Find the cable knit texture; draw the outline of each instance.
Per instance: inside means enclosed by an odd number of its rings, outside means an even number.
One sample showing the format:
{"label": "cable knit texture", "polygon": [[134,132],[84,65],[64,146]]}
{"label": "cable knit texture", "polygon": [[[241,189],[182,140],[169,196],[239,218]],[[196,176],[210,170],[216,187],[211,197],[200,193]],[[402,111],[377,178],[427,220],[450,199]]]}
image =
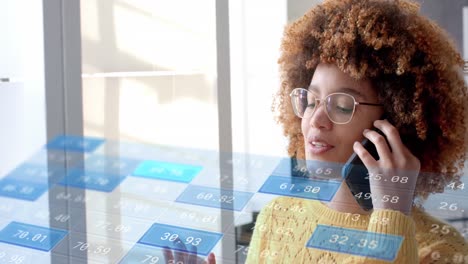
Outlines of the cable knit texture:
{"label": "cable knit texture", "polygon": [[354,229],[365,230],[372,232],[402,236],[404,239],[394,263],[468,263],[468,247],[460,233],[446,223],[429,215],[419,208],[414,207],[409,217],[398,211],[388,210],[376,210],[368,215],[359,215],[340,212],[330,209],[319,201],[285,197],[275,199],[263,208],[257,219],[246,263],[374,263],[390,263],[390,262],[374,258],[312,248],[308,248],[305,246],[318,224]]}

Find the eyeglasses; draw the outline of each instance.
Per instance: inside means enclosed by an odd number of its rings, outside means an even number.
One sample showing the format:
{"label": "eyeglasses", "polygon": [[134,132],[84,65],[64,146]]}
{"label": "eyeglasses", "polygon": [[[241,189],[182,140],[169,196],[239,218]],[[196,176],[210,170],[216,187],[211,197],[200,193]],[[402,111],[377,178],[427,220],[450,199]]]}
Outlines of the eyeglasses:
{"label": "eyeglasses", "polygon": [[301,118],[307,118],[311,117],[315,110],[319,107],[322,102],[326,102],[326,112],[329,119],[336,124],[348,124],[353,118],[356,106],[357,105],[382,106],[382,104],[360,102],[356,102],[354,97],[345,93],[333,93],[326,96],[325,98],[321,99],[316,98],[311,92],[304,88],[295,88],[290,94],[293,109],[296,115]]}

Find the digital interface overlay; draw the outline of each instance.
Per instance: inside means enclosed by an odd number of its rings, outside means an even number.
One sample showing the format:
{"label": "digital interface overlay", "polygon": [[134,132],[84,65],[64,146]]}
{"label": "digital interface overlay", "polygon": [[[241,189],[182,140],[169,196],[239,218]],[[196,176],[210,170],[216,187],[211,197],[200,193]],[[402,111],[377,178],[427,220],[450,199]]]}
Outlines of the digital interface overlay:
{"label": "digital interface overlay", "polygon": [[[283,196],[327,202],[331,200],[343,180],[340,175],[343,165],[316,161],[311,168],[307,163],[307,170],[290,158],[233,153],[233,159],[226,162],[233,166],[233,178],[220,174],[219,152],[113,141],[97,138],[69,136],[64,135],[54,139],[10,172],[0,177],[0,263],[49,263],[52,255],[58,261],[77,263],[166,263],[165,255],[170,252],[192,255],[200,263],[211,252],[215,253],[218,263],[243,263],[248,253],[250,239],[255,225],[255,215],[275,198]],[[319,225],[304,246],[391,261],[396,257],[403,237],[375,234],[358,230]],[[468,204],[463,203],[466,191],[463,183],[446,183],[446,192],[426,201],[425,206],[427,212],[453,225],[463,237],[468,237],[468,228],[465,223]],[[222,245],[224,240],[236,240],[236,247],[231,254],[223,254]],[[260,255],[271,260],[279,259],[281,253],[270,252]],[[222,189],[220,183],[230,181],[234,189]],[[230,219],[223,218],[223,211],[231,211],[234,217]],[[225,234],[225,227],[235,228],[235,234]],[[433,227],[433,232],[445,232],[444,226]],[[364,193],[361,199],[373,199]],[[347,244],[341,242],[343,237],[348,237]],[[288,208],[299,213],[301,208]],[[401,177],[389,179],[400,181]],[[385,198],[392,203],[391,196]]]}

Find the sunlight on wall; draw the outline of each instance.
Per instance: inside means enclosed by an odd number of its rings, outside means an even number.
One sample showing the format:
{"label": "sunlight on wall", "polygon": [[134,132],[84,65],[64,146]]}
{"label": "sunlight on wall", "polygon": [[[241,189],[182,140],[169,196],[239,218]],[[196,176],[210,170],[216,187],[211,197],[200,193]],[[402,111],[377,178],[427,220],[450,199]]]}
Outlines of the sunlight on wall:
{"label": "sunlight on wall", "polygon": [[287,20],[286,0],[269,1],[263,0],[250,1],[244,0],[230,1],[231,67],[231,83],[233,130],[233,147],[235,151],[278,156],[286,156],[286,140],[279,125],[275,123],[271,109],[273,95],[279,87],[278,60],[281,36]]}
{"label": "sunlight on wall", "polygon": [[129,1],[105,0],[103,1],[81,1],[82,9],[88,12],[82,12],[82,24],[84,116],[86,134],[111,138],[145,142],[155,144],[180,145],[191,147],[217,149],[218,143],[217,109],[215,102],[216,50],[215,27],[215,1],[203,1],[195,3],[187,0],[167,1],[155,1],[151,0]]}
{"label": "sunlight on wall", "polygon": [[[218,116],[216,102],[216,44],[215,1],[103,0],[103,1],[82,1],[83,90],[84,94],[85,126],[87,133],[108,138],[122,138],[153,143],[212,149],[218,149]],[[281,156],[285,156],[286,142],[279,126],[274,122],[271,110],[272,97],[279,86],[277,62],[283,28],[287,21],[286,0],[274,1],[259,0],[253,1],[238,0],[230,2],[231,87],[233,151]]]}
{"label": "sunlight on wall", "polygon": [[101,41],[99,29],[101,28],[98,26],[100,17],[99,17],[97,1],[89,1],[85,4],[81,4],[80,10],[82,18],[87,18],[85,19],[81,19],[81,30],[82,38],[86,39],[95,43],[97,43]]}

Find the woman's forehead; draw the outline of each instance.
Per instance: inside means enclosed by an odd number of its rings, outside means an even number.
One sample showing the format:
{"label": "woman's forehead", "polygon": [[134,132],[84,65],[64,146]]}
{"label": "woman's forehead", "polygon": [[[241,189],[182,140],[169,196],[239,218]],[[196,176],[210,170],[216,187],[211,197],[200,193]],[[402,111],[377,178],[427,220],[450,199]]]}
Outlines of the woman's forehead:
{"label": "woman's forehead", "polygon": [[331,92],[328,92],[327,90],[326,94],[323,94],[323,93],[317,85],[310,85],[308,88],[308,90],[313,92],[317,94],[322,94],[324,95],[332,93],[336,93],[336,92],[349,94],[357,98],[367,99],[370,96],[366,96],[366,94],[360,89],[355,88],[351,87],[339,87],[333,88]]}
{"label": "woman's forehead", "polygon": [[374,99],[377,95],[369,80],[357,80],[353,78],[348,74],[342,71],[334,64],[324,64],[322,63],[317,66],[308,89],[309,90],[321,96],[324,96],[331,93],[340,92],[346,93],[365,100]]}

